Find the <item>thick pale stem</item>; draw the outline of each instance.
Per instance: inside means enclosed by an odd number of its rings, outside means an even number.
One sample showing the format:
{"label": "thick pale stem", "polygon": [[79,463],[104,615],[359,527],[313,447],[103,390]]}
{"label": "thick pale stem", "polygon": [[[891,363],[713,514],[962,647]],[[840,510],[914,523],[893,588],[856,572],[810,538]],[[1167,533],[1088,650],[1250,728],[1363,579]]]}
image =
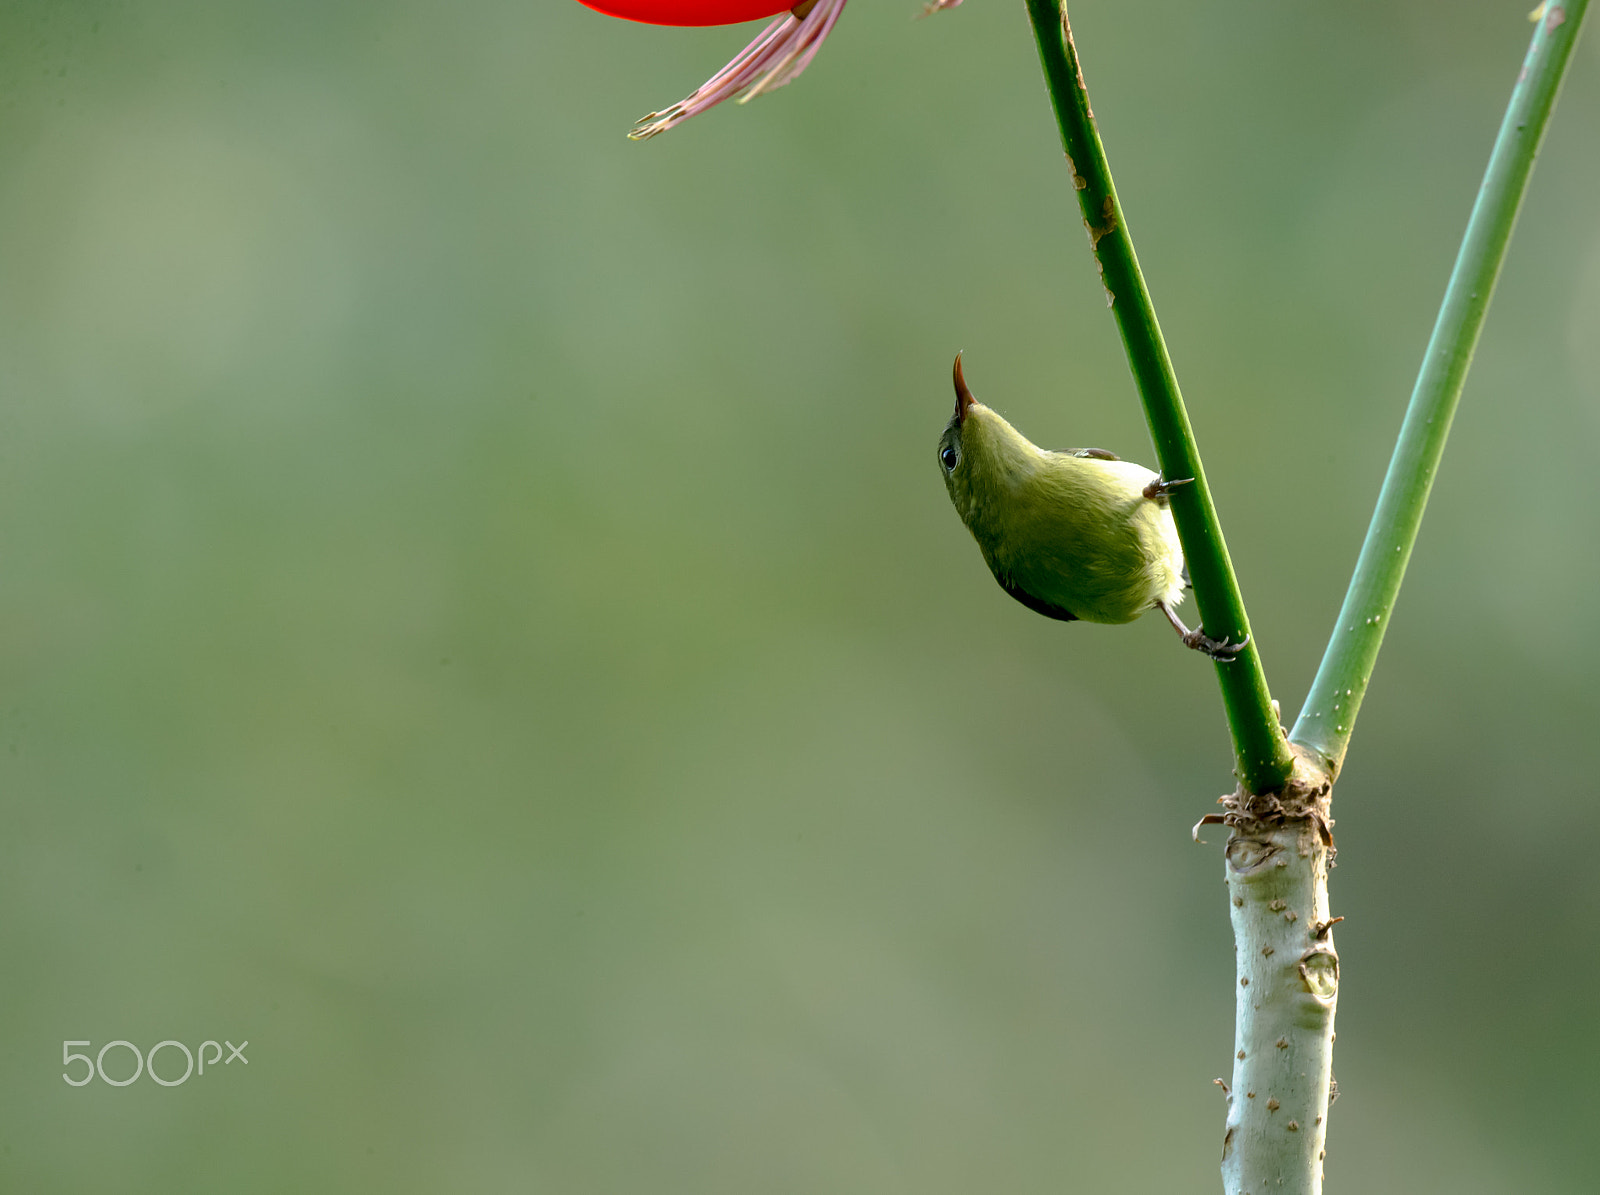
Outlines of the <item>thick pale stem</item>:
{"label": "thick pale stem", "polygon": [[1226,874],[1237,953],[1236,1044],[1223,1147],[1222,1170],[1226,1195],[1313,1195],[1321,1191],[1339,971],[1332,935],[1327,892],[1328,854],[1317,819],[1293,818],[1271,824],[1251,823],[1235,829],[1226,850]]}

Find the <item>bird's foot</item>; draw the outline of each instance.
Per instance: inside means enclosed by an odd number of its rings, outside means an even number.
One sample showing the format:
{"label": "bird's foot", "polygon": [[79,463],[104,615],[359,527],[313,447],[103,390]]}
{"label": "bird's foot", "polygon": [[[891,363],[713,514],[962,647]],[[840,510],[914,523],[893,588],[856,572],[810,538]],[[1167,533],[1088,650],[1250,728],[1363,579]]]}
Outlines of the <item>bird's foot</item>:
{"label": "bird's foot", "polygon": [[1241,642],[1234,644],[1226,637],[1220,641],[1207,636],[1201,626],[1190,630],[1165,601],[1158,601],[1156,604],[1186,646],[1203,653],[1220,663],[1232,663],[1251,641],[1247,633]]}
{"label": "bird's foot", "polygon": [[1169,481],[1165,479],[1164,475],[1158,475],[1156,480],[1148,484],[1143,491],[1143,496],[1148,499],[1165,502],[1174,490],[1181,487],[1193,483],[1194,477]]}
{"label": "bird's foot", "polygon": [[1248,634],[1239,644],[1234,644],[1226,637],[1219,641],[1211,638],[1204,633],[1203,628],[1198,627],[1185,633],[1182,638],[1186,646],[1199,651],[1222,663],[1229,663],[1234,661],[1250,642]]}

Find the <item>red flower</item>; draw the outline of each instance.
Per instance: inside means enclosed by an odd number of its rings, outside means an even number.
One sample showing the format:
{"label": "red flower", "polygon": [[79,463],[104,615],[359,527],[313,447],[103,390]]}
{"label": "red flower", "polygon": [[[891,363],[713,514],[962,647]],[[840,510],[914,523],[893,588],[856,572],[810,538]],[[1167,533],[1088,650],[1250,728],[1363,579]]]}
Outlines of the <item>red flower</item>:
{"label": "red flower", "polygon": [[778,0],[579,0],[586,5],[608,15],[645,23],[675,26],[707,26],[740,23],[774,16],[792,7],[792,1]]}

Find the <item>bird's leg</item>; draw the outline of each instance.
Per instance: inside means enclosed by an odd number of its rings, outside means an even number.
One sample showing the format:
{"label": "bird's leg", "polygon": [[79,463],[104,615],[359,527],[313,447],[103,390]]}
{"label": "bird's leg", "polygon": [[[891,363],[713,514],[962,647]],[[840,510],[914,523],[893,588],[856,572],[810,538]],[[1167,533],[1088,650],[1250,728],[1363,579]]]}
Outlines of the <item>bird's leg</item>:
{"label": "bird's leg", "polygon": [[1186,646],[1199,651],[1220,662],[1232,662],[1251,641],[1248,635],[1239,644],[1231,644],[1229,639],[1215,640],[1205,634],[1202,626],[1192,630],[1187,627],[1165,601],[1159,601],[1155,604],[1167,618]]}
{"label": "bird's leg", "polygon": [[1192,483],[1194,478],[1188,478],[1169,481],[1164,478],[1164,474],[1159,474],[1157,479],[1146,486],[1143,491],[1143,496],[1148,499],[1159,501],[1164,504],[1173,490]]}

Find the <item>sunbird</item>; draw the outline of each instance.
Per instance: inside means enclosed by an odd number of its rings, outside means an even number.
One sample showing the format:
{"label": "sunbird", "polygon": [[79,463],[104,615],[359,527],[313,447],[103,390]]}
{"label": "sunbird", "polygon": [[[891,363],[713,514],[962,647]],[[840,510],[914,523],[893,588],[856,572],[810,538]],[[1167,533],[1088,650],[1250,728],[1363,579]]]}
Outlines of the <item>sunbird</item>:
{"label": "sunbird", "polygon": [[1187,587],[1182,550],[1169,506],[1169,494],[1194,479],[1171,480],[1102,449],[1051,451],[1038,448],[995,411],[976,400],[965,384],[960,353],[954,363],[955,409],[939,440],[938,460],[950,498],[1001,588],[1025,606],[1052,619],[1113,624],[1129,623],[1152,608],[1161,610],[1186,645],[1223,662],[1231,662],[1247,644],[1211,639],[1200,627],[1190,630],[1174,612]]}

